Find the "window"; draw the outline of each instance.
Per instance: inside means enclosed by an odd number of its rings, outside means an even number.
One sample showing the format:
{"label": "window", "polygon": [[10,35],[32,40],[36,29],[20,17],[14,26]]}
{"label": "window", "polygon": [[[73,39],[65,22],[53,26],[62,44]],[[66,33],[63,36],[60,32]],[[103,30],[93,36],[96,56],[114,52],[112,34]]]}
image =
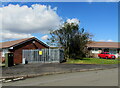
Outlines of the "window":
{"label": "window", "polygon": [[102,48],[98,48],[98,50],[102,50]]}

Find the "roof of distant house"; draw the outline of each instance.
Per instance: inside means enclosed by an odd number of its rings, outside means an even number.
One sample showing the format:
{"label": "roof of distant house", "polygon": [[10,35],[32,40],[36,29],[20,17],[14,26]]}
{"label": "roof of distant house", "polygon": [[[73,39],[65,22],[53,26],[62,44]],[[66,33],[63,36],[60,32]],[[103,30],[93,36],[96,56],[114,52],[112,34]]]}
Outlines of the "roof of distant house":
{"label": "roof of distant house", "polygon": [[44,43],[36,38],[34,37],[30,37],[32,38],[26,38],[12,41],[2,42],[0,44],[1,45],[0,48],[7,48],[16,46],[28,41],[32,41],[30,40],[34,39],[39,42],[43,45],[47,47],[50,47]]}
{"label": "roof of distant house", "polygon": [[87,45],[89,47],[102,48],[120,48],[120,42],[93,42]]}

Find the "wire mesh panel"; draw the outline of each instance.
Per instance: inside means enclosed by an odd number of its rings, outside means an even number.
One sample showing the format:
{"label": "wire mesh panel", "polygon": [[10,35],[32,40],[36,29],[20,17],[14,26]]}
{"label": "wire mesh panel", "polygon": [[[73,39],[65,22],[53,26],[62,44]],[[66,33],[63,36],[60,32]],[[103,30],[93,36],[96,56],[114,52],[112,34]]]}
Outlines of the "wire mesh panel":
{"label": "wire mesh panel", "polygon": [[62,62],[62,61],[64,58],[64,53],[63,49],[42,49],[38,50],[40,49],[36,49],[34,50],[23,50],[23,55],[22,53],[23,59],[24,59],[28,61],[30,63],[58,63]]}

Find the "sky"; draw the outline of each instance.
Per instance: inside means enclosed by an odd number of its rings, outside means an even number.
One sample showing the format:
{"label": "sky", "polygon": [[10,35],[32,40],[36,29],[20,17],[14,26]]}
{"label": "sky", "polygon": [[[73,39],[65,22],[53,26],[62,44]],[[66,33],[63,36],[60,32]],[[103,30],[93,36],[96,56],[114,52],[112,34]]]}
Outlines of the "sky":
{"label": "sky", "polygon": [[79,25],[80,27],[86,29],[84,30],[94,35],[92,39],[95,41],[115,42],[118,42],[118,3],[116,2],[30,2],[32,3],[26,2],[4,2],[0,8],[0,15],[2,15],[2,19],[1,17],[0,20],[2,20],[2,28],[2,32],[0,33],[2,37],[2,41],[6,41],[23,38],[33,37],[33,36],[39,39],[44,42],[47,42],[47,38],[49,38],[50,37],[49,32],[52,29],[57,29],[59,25],[66,21],[73,22],[77,22],[79,19],[80,23]]}

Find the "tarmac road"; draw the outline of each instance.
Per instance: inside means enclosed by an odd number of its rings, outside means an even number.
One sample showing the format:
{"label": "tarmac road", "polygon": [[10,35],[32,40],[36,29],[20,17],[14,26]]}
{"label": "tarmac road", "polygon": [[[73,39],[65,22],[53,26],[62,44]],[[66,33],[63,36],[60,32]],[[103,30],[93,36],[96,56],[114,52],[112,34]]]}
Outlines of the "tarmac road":
{"label": "tarmac road", "polygon": [[63,74],[49,75],[40,77],[30,78],[23,80],[14,82],[4,83],[3,82],[3,86],[118,86],[118,68],[114,68],[114,69],[101,70],[93,71],[81,72],[67,73]]}

